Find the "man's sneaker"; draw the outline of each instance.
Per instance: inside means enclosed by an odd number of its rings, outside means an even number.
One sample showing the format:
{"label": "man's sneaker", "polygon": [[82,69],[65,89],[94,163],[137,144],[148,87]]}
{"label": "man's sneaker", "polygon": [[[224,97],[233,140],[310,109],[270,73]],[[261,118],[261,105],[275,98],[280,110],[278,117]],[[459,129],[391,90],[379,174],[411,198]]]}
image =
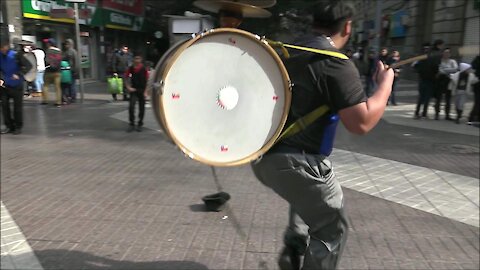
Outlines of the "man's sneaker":
{"label": "man's sneaker", "polygon": [[130,125],[127,130],[128,133],[129,131],[129,133],[134,131],[135,130],[135,126],[131,125]]}
{"label": "man's sneaker", "polygon": [[297,251],[290,247],[284,247],[284,248],[280,254],[278,261],[279,268],[282,270],[300,270],[301,262],[301,256]]}
{"label": "man's sneaker", "polygon": [[18,128],[16,129],[12,132],[14,135],[18,135],[22,133],[21,129]]}
{"label": "man's sneaker", "polygon": [[142,126],[137,126],[136,129],[137,132],[141,132],[143,130]]}
{"label": "man's sneaker", "polygon": [[5,134],[12,133],[15,131],[9,128],[6,128],[2,130],[1,129],[0,134]]}

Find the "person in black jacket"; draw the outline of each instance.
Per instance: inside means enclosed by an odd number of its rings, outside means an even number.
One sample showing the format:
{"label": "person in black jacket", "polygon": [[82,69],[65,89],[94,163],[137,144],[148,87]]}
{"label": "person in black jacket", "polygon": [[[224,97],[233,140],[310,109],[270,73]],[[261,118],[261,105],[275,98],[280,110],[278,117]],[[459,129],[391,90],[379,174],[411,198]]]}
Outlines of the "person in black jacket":
{"label": "person in black jacket", "polygon": [[[23,88],[24,76],[32,67],[31,63],[23,57],[23,52],[21,51],[17,52],[11,49],[8,37],[1,35],[0,38],[0,95],[2,107],[3,119],[6,128],[0,131],[1,134],[12,133],[16,135],[21,133],[23,125]],[[13,99],[13,116],[10,107],[10,99]]]}
{"label": "person in black jacket", "polygon": [[142,132],[143,121],[145,110],[145,93],[148,77],[148,72],[145,66],[143,65],[141,56],[135,56],[134,58],[133,65],[128,68],[125,73],[124,82],[128,91],[130,95],[129,108],[129,119],[130,125],[127,132],[132,132],[135,128],[135,106],[138,99],[139,102],[139,109],[138,124],[136,129],[138,132]]}
{"label": "person in black jacket", "polygon": [[[424,52],[428,52],[428,58],[424,60],[417,62],[414,66],[417,71],[419,75],[419,97],[418,99],[414,117],[416,119],[427,118],[428,108],[429,103],[431,98],[434,93],[435,86],[437,74],[438,72],[442,54],[443,42],[442,40],[436,40],[434,43],[434,47],[429,52],[425,50],[428,45],[424,45],[424,50]],[[423,105],[423,109],[421,117],[419,113],[421,105]]]}
{"label": "person in black jacket", "polygon": [[[467,124],[472,124],[475,122],[479,123],[480,119],[480,82],[477,82],[477,83],[473,85],[474,99],[474,105],[471,112],[470,113]],[[477,78],[480,78],[480,57],[478,54],[471,64]]]}

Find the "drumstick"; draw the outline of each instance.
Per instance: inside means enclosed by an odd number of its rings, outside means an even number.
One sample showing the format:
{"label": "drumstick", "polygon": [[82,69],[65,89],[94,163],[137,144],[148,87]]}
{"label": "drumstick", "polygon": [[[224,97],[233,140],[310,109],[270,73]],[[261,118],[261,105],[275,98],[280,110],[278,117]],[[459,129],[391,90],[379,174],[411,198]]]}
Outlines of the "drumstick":
{"label": "drumstick", "polygon": [[394,69],[399,67],[400,66],[407,64],[413,63],[413,62],[427,59],[429,55],[425,54],[423,55],[422,55],[410,58],[394,63],[388,67]]}

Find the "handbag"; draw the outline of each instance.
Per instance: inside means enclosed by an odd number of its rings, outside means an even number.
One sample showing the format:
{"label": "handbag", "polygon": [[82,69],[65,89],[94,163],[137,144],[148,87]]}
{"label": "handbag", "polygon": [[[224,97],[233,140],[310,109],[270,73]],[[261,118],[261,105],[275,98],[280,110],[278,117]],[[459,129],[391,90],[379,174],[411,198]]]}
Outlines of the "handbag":
{"label": "handbag", "polygon": [[108,78],[108,92],[111,94],[123,94],[123,82],[122,78],[119,78],[118,75],[116,75],[112,76],[114,77]]}

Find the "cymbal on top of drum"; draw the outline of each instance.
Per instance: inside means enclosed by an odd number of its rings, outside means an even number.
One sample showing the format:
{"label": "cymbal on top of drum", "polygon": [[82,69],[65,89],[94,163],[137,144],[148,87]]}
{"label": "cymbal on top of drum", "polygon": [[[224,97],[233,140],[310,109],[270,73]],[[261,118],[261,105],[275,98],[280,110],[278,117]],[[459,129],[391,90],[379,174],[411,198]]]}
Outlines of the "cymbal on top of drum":
{"label": "cymbal on top of drum", "polygon": [[214,13],[218,13],[222,10],[238,13],[242,14],[243,17],[248,18],[266,18],[271,16],[272,14],[268,11],[262,8],[255,6],[238,2],[227,1],[223,0],[198,0],[193,3],[194,7],[195,6],[206,11]]}

